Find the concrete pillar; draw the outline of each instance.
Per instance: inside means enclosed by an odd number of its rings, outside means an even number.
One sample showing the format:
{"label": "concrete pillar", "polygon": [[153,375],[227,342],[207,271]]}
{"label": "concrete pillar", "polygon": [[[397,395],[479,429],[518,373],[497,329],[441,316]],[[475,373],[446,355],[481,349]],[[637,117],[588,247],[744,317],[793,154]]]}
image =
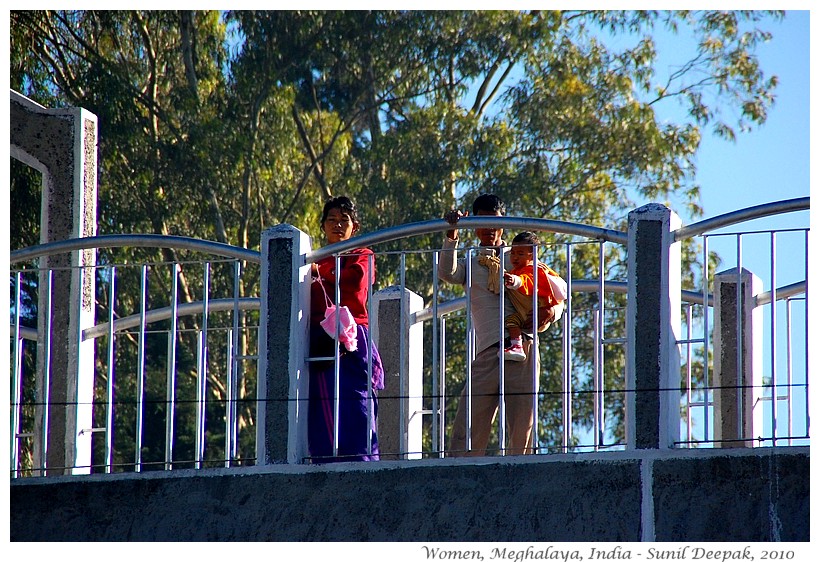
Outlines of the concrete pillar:
{"label": "concrete pillar", "polygon": [[381,456],[383,460],[421,458],[422,444],[423,340],[423,323],[409,324],[410,315],[424,308],[422,297],[409,290],[391,286],[373,294],[374,317],[371,321],[372,333],[380,354],[385,372],[385,389],[379,392],[378,434]]}
{"label": "concrete pillar", "polygon": [[289,225],[282,224],[263,231],[261,239],[261,274],[258,376],[257,389],[257,464],[298,463],[308,455],[307,440],[307,418],[309,370],[307,365],[310,303],[310,269],[304,258],[310,251],[310,239],[308,235]]}
{"label": "concrete pillar", "polygon": [[679,438],[681,369],[678,343],[681,327],[680,243],[674,241],[674,231],[682,225],[679,217],[664,205],[649,204],[628,213],[628,269],[626,406],[626,426],[627,446],[632,449],[647,449],[670,448]]}
{"label": "concrete pillar", "polygon": [[[762,281],[748,270],[734,268],[716,274],[714,280],[714,383],[714,429],[716,446],[726,448],[754,446],[753,438],[762,432],[762,343],[762,308],[755,308],[754,298],[762,289]],[[738,296],[738,282],[740,289]]]}
{"label": "concrete pillar", "polygon": [[[82,341],[82,331],[95,324],[95,249],[90,249],[42,258],[39,266],[44,271],[53,270],[51,293],[46,295],[47,279],[45,273],[41,273],[38,318],[37,391],[38,401],[48,398],[47,440],[34,439],[34,467],[46,466],[48,475],[90,473],[92,413],[94,379],[94,341]],[[10,114],[11,156],[40,171],[42,175],[41,243],[96,235],[97,168],[97,117],[82,108],[48,109],[11,90]],[[36,415],[38,436],[43,434],[43,408],[39,407]],[[49,329],[50,361],[46,370],[44,344]],[[52,306],[50,327],[46,325],[45,305],[50,302],[58,305]]]}

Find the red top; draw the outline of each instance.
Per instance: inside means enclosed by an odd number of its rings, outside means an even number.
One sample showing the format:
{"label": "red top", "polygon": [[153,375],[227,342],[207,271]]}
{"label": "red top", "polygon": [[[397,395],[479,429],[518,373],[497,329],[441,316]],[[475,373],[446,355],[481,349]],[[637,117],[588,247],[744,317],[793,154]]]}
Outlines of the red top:
{"label": "red top", "polygon": [[[368,285],[375,282],[376,274],[375,259],[368,259],[373,253],[369,248],[358,248],[340,257],[340,269],[339,284],[341,300],[341,304],[348,307],[357,324],[368,326],[367,299]],[[336,264],[336,256],[330,256],[317,262],[320,279],[331,302],[335,302]],[[324,314],[327,307],[326,299],[319,282],[313,282],[311,286],[311,324],[318,325],[324,318]]]}
{"label": "red top", "polygon": [[[553,306],[559,302],[553,292],[552,287],[547,278],[548,273],[558,275],[545,264],[538,262],[538,296],[546,299],[548,306]],[[533,265],[532,264],[513,269],[510,273],[521,277],[522,286],[516,290],[525,295],[531,295],[533,288]]]}

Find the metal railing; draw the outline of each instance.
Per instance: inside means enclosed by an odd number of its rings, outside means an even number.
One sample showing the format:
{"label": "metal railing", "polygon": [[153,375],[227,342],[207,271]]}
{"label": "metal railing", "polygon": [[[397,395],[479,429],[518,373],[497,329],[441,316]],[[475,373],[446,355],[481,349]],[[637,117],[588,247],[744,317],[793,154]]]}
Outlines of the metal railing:
{"label": "metal railing", "polygon": [[[538,453],[578,451],[621,448],[625,445],[607,430],[605,412],[608,400],[617,392],[623,393],[623,380],[618,383],[605,376],[603,354],[606,346],[623,347],[627,339],[622,335],[609,335],[603,316],[610,312],[606,296],[626,294],[626,282],[605,280],[604,250],[605,240],[563,242],[540,246],[541,260],[560,272],[572,271],[574,248],[592,244],[599,259],[596,271],[598,279],[573,279],[571,275],[565,275],[569,294],[561,319],[538,339],[542,370],[538,374],[540,391],[533,396],[535,416],[534,450]],[[431,330],[432,335],[422,354],[427,361],[424,371],[424,387],[430,393],[421,397],[431,405],[417,413],[430,417],[428,436],[423,450],[410,452],[418,456],[444,456],[447,452],[445,429],[452,424],[453,407],[462,385],[469,385],[470,369],[468,360],[459,361],[452,356],[467,353],[472,359],[476,351],[466,342],[475,342],[474,330],[469,321],[469,300],[465,295],[440,302],[434,298],[430,306],[409,315],[409,326],[420,323]],[[560,412],[558,438],[541,437],[547,428],[542,426],[555,423],[555,417],[548,414],[553,410]],[[505,441],[503,423],[497,422],[493,448],[504,455]],[[455,376],[445,377],[445,366],[456,362],[460,363]],[[593,406],[583,408],[590,416],[575,416],[579,402],[591,402]],[[416,252],[431,255],[433,272],[438,261],[439,249]],[[545,259],[545,254],[555,255],[564,252],[564,260],[558,263]],[[442,285],[434,277],[433,293],[439,295]],[[688,291],[684,297],[697,301],[701,295]],[[498,419],[504,419],[504,408],[500,406]],[[476,248],[465,247],[463,253],[474,252]],[[400,289],[417,290],[402,283]],[[442,407],[439,400],[450,404],[450,408]],[[504,405],[504,394],[502,390],[499,404]],[[499,370],[503,379],[503,360]],[[579,439],[573,436],[579,433],[584,435]],[[406,353],[418,353],[414,348]],[[553,435],[557,428],[549,427]]]}
{"label": "metal railing", "polygon": [[[158,235],[116,235],[64,241],[11,252],[12,391],[10,441],[12,477],[45,474],[47,469],[76,468],[47,466],[51,405],[49,364],[52,351],[50,310],[65,303],[50,302],[52,272],[30,264],[44,256],[93,248],[165,248],[210,254],[207,259],[126,263],[107,258],[94,269],[97,282],[96,324],[83,328],[79,341],[95,341],[93,426],[79,429],[93,436],[92,472],[167,470],[179,467],[237,466],[257,463],[253,420],[256,403],[257,318],[260,298],[243,294],[243,286],[255,286],[254,268],[261,262],[259,252],[206,241]],[[715,230],[760,217],[809,208],[807,198],[751,208],[682,228],[674,233],[678,241],[701,237],[701,289],[682,291],[681,386],[681,447],[731,446],[739,440],[715,436],[716,412],[713,331],[716,324],[710,252],[720,239],[734,237],[739,293],[741,269],[754,265],[743,251],[745,242],[766,235],[769,250],[764,287],[753,295],[756,310],[763,310],[763,360],[754,383],[759,399],[752,406],[761,416],[754,435],[738,441],[755,445],[808,444],[808,228],[724,233]],[[507,230],[539,230],[565,236],[541,247],[542,259],[564,276],[570,294],[562,320],[541,338],[540,392],[533,396],[536,413],[536,453],[547,453],[625,448],[622,429],[625,391],[623,307],[629,281],[606,279],[612,260],[607,246],[625,244],[625,233],[545,219],[502,217]],[[392,273],[401,288],[429,295],[427,307],[406,314],[405,329],[417,324],[431,327],[423,350],[403,349],[402,353],[424,356],[422,407],[402,417],[422,416],[425,433],[415,456],[444,456],[458,387],[469,374],[471,331],[467,299],[440,285],[435,273],[439,250],[376,252],[378,262],[399,264]],[[310,252],[308,263],[358,247],[445,230],[449,226],[437,219],[380,231]],[[801,236],[802,279],[792,279],[779,270],[778,241]],[[407,280],[406,258],[423,255],[431,268],[417,287]],[[494,224],[492,217],[466,217],[458,227],[472,228]],[[497,424],[496,447],[504,454],[504,424]],[[746,329],[739,307],[735,315],[738,342]],[[579,279],[570,275],[582,260],[589,267]],[[743,343],[736,350],[739,365],[745,360]],[[411,396],[399,396],[405,409]]]}
{"label": "metal railing", "polygon": [[[11,462],[13,477],[79,470],[109,472],[253,464],[255,434],[249,425],[255,405],[255,388],[256,334],[259,299],[240,296],[243,273],[258,279],[259,253],[212,242],[169,236],[133,235],[96,237],[59,242],[12,253],[12,262],[19,265],[12,272],[12,349]],[[99,323],[83,327],[77,341],[94,344],[93,364],[78,362],[78,368],[94,372],[93,394],[82,398],[93,410],[91,426],[77,428],[79,438],[90,435],[92,452],[88,466],[55,466],[48,461],[49,413],[59,399],[50,394],[51,307],[71,304],[50,302],[52,269],[44,273],[36,264],[37,258],[80,249],[116,247],[166,249],[211,253],[211,258],[169,262],[146,260],[136,264],[114,261],[117,257],[106,255],[93,270],[96,279],[95,316]]]}
{"label": "metal railing", "polygon": [[[724,307],[734,325],[726,326],[727,319],[715,318],[715,307],[702,307],[694,321],[691,307],[686,312],[687,339],[681,342],[687,350],[685,386],[687,394],[681,404],[685,414],[684,436],[680,446],[737,446],[789,444],[807,445],[809,441],[808,304],[809,228],[719,231],[751,220],[809,209],[809,198],[800,198],[751,207],[702,221],[679,229],[676,233],[676,240],[698,239],[701,248],[702,294],[717,293],[713,286],[713,278],[721,277],[735,293],[730,295],[731,305]],[[703,353],[721,353],[712,346],[716,330],[735,343],[733,348],[735,369],[730,373],[714,372],[715,357],[702,362],[702,372],[692,377],[691,347],[700,344]],[[738,417],[736,426],[746,427],[743,434],[722,435],[712,422],[722,418],[714,394],[736,386],[736,404],[729,415]],[[710,250],[722,256],[721,272],[710,270]],[[787,249],[786,259],[778,259],[778,247]],[[749,304],[744,294],[746,283],[750,286]],[[745,394],[751,394],[751,401],[740,398]],[[751,244],[752,251],[744,250],[744,244]],[[778,419],[788,419],[785,428]]]}

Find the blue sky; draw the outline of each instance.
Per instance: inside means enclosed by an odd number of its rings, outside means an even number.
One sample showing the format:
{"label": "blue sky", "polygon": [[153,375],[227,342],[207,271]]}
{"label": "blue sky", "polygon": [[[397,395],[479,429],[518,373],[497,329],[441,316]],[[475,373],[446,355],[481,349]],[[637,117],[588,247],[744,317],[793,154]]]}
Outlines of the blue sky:
{"label": "blue sky", "polygon": [[[810,163],[810,12],[806,10],[788,10],[781,21],[766,20],[758,25],[772,33],[772,40],[757,49],[762,70],[768,75],[776,75],[780,81],[775,91],[776,100],[765,123],[750,132],[738,134],[735,142],[719,139],[706,130],[696,158],[697,168],[695,182],[701,186],[701,205],[704,211],[702,218],[681,217],[686,224],[752,206],[811,195]],[[805,238],[804,233],[784,233],[776,235],[777,287],[806,279]],[[762,278],[766,291],[770,288],[770,254],[768,234],[743,237],[742,264]],[[809,212],[795,212],[749,222],[720,230],[733,232],[785,228],[803,228],[809,226]],[[660,61],[671,55],[675,62],[681,62],[678,52],[689,48],[685,36],[655,34]],[[735,239],[726,237],[710,239],[710,250],[717,252],[724,261],[719,270],[735,266],[737,253]],[[657,108],[659,120],[664,118],[664,111],[675,111],[673,106]],[[671,112],[667,118],[680,120]]]}
{"label": "blue sky", "polygon": [[[702,218],[681,216],[684,225],[747,207],[781,200],[808,196],[810,192],[810,12],[806,10],[787,10],[783,20],[766,19],[756,25],[772,33],[772,40],[759,46],[756,51],[763,71],[767,76],[776,75],[780,81],[775,91],[776,100],[764,125],[744,133],[738,132],[734,142],[715,137],[709,128],[702,131],[703,139],[697,155],[695,183],[701,186],[701,205],[704,211]],[[651,31],[658,52],[656,85],[665,80],[668,71],[694,57],[694,45],[689,30],[683,26],[677,35],[659,28]],[[753,222],[754,228],[777,228],[796,225],[808,226],[808,213],[802,212]],[[672,99],[654,106],[658,120],[684,121],[683,107]],[[728,108],[724,107],[722,115],[729,124],[733,124]],[[624,37],[624,48],[636,41],[636,37]],[[608,43],[621,43],[621,38],[603,39]],[[491,6],[474,6],[483,10]]]}
{"label": "blue sky", "polygon": [[[703,218],[709,218],[746,207],[786,199],[808,196],[810,190],[809,163],[810,51],[809,10],[786,11],[786,16],[779,22],[771,18],[758,22],[756,26],[772,33],[772,40],[756,48],[762,70],[766,76],[776,75],[780,81],[775,91],[776,100],[764,125],[744,133],[737,131],[736,142],[715,137],[711,132],[711,125],[702,130],[703,139],[696,157],[695,183],[701,186],[701,205],[704,211]],[[655,86],[664,83],[667,75],[695,56],[695,46],[690,30],[682,25],[677,35],[659,26],[650,32],[655,42],[657,54]],[[686,122],[685,108],[673,98],[653,105],[658,121]],[[616,50],[636,44],[637,36],[619,35],[602,39]],[[753,223],[758,227],[773,227],[795,223],[795,216],[788,219],[768,220]],[[733,127],[733,112],[724,103],[721,107],[721,117]],[[682,216],[683,223],[688,224],[701,218]],[[805,217],[797,217],[802,227],[807,223]],[[744,24],[744,30],[756,24]]]}
{"label": "blue sky", "polygon": [[[810,195],[810,12],[806,10],[787,10],[783,20],[766,19],[756,24],[744,24],[744,29],[754,25],[772,33],[772,40],[758,46],[756,52],[765,76],[778,76],[774,105],[770,108],[766,122],[749,132],[738,132],[735,142],[713,136],[710,126],[702,130],[702,143],[695,157],[696,172],[693,182],[700,186],[701,218],[685,215],[679,199],[673,199],[670,204],[680,214],[683,225],[753,206]],[[657,52],[655,85],[663,84],[667,75],[695,56],[695,44],[689,29],[682,26],[677,35],[659,27],[651,32]],[[776,234],[777,287],[806,279],[805,233]],[[771,271],[769,234],[743,236],[741,263],[761,277],[766,290],[770,289]],[[804,228],[809,225],[809,212],[801,211],[747,222],[722,229],[716,232],[745,232],[769,229]],[[733,237],[714,237],[709,240],[709,250],[718,253],[723,261],[717,271],[735,267],[737,261],[737,243]],[[653,106],[658,121],[686,122],[685,108],[672,98]],[[627,48],[637,42],[637,36],[619,36],[602,38],[615,49]],[[733,110],[724,104],[720,115],[732,126]],[[636,198],[639,204],[651,202]]]}
{"label": "blue sky", "polygon": [[[799,11],[787,11],[786,16],[781,22],[768,22],[765,27],[774,33],[772,41],[762,46],[758,51],[763,69],[768,73],[777,75],[780,81],[776,91],[776,101],[765,124],[751,133],[740,134],[734,143],[715,138],[709,134],[705,135],[697,159],[697,181],[700,185],[704,219],[745,207],[785,199],[808,196],[810,192],[810,124],[809,118],[810,100],[810,46],[809,11]],[[666,46],[658,44],[660,50]]]}

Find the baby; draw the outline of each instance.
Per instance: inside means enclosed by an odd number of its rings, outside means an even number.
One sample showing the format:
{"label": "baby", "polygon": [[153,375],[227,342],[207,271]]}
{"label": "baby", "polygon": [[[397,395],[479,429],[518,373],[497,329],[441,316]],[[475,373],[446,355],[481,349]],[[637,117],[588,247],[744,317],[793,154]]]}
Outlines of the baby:
{"label": "baby", "polygon": [[[532,323],[534,276],[534,247],[541,242],[533,232],[522,232],[513,239],[509,255],[512,271],[504,273],[504,283],[509,290],[508,295],[516,311],[505,318],[505,324],[510,337],[510,346],[503,350],[504,359],[524,362],[526,358],[522,344],[522,328],[528,331],[532,330]],[[550,307],[566,299],[566,291],[560,288],[567,286],[558,274],[543,263],[537,262],[537,292],[538,308]]]}

